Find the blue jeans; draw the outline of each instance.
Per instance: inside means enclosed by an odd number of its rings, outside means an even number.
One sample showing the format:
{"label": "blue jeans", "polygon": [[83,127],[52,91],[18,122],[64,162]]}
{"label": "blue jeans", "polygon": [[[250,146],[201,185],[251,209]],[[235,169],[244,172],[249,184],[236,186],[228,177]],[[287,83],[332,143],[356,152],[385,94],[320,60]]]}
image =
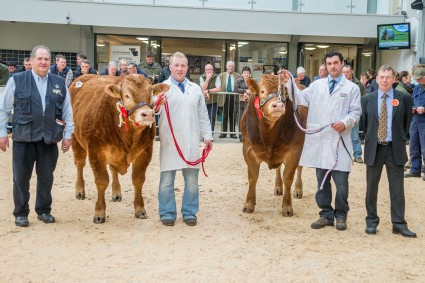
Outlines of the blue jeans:
{"label": "blue jeans", "polygon": [[354,158],[361,158],[362,154],[361,141],[360,143],[359,132],[359,124],[357,123],[352,129],[351,133],[351,137],[353,148],[353,154]]}
{"label": "blue jeans", "polygon": [[420,173],[421,171],[422,161],[425,161],[425,126],[418,123],[415,118],[411,123],[409,132],[410,134],[410,138],[409,147],[411,164],[410,171],[412,173]]}
{"label": "blue jeans", "polygon": [[[319,189],[323,179],[328,169],[324,169],[316,168],[316,174],[318,185],[318,189],[316,193],[316,202],[318,206],[321,210],[319,215],[326,218],[333,223],[334,219],[342,218],[346,219],[349,210],[348,199],[348,182],[349,172],[346,172],[334,170],[329,173],[323,186],[322,190]],[[330,180],[332,176],[336,186],[335,205],[335,210],[332,206],[332,189]]]}
{"label": "blue jeans", "polygon": [[211,103],[206,105],[208,113],[208,115],[210,119],[211,127],[212,131],[214,131],[214,129],[216,117],[217,112],[218,108],[218,104],[216,103]]}
{"label": "blue jeans", "polygon": [[[181,212],[184,220],[189,219],[196,219],[196,214],[199,209],[199,198],[198,181],[199,169],[195,168],[183,168],[182,172],[185,184],[184,189]],[[175,220],[177,214],[174,190],[174,183],[176,172],[175,170],[161,172],[160,177],[160,181],[158,197],[159,203],[159,212],[161,220],[168,220],[170,219]]]}

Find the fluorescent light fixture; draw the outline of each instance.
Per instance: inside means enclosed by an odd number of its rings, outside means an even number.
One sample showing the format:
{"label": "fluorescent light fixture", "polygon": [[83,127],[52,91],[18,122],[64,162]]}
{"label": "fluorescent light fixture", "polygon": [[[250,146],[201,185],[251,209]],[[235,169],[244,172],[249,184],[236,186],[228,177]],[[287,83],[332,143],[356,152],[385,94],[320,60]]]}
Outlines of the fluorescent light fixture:
{"label": "fluorescent light fixture", "polygon": [[280,51],[277,53],[282,54],[287,54],[287,51]]}
{"label": "fluorescent light fixture", "polygon": [[148,41],[148,38],[146,37],[137,37],[135,38],[141,41]]}
{"label": "fluorescent light fixture", "polygon": [[104,47],[105,45],[105,43],[97,43],[96,45],[99,47]]}
{"label": "fluorescent light fixture", "polygon": [[248,42],[239,41],[238,43],[238,47],[241,47],[248,44]]}
{"label": "fluorescent light fixture", "polygon": [[364,56],[371,56],[372,54],[372,52],[365,52],[361,54]]}
{"label": "fluorescent light fixture", "polygon": [[320,48],[324,49],[329,47],[329,45],[315,45],[319,48]]}
{"label": "fluorescent light fixture", "polygon": [[305,47],[305,49],[311,51],[316,49],[316,47]]}

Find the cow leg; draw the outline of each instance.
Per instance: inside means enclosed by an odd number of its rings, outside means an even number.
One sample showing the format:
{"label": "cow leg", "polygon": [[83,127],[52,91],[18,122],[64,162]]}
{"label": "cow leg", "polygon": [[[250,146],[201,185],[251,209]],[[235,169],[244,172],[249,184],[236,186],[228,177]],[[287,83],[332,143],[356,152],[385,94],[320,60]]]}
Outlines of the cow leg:
{"label": "cow leg", "polygon": [[121,202],[122,200],[121,186],[119,182],[118,175],[118,173],[113,166],[109,165],[109,168],[111,172],[112,178],[112,201],[115,202]]}
{"label": "cow leg", "polygon": [[286,164],[283,172],[284,194],[282,204],[282,212],[283,216],[293,216],[293,211],[291,193],[291,187],[293,182],[294,176],[297,166],[297,165]]}
{"label": "cow leg", "polygon": [[295,180],[295,184],[294,195],[293,193],[294,198],[301,199],[303,195],[303,187],[302,180],[301,175],[302,177],[302,171],[303,167],[302,166],[298,166],[296,171],[297,175],[296,182]]}
{"label": "cow leg", "polygon": [[276,172],[275,183],[274,195],[277,196],[281,196],[283,193],[283,185],[281,173],[281,169],[282,165],[281,165],[276,169],[275,174]]}
{"label": "cow leg", "polygon": [[74,163],[77,169],[77,178],[75,186],[75,194],[76,198],[81,200],[85,199],[85,182],[83,176],[83,170],[85,166],[86,162],[87,154],[86,150],[84,149],[75,137],[76,136],[72,135],[72,149],[74,157]]}
{"label": "cow leg", "polygon": [[243,212],[247,213],[251,213],[254,211],[256,203],[256,185],[258,180],[260,165],[260,163],[256,164],[258,163],[251,162],[248,166],[248,173],[249,187],[246,199],[246,202],[243,209]]}
{"label": "cow leg", "polygon": [[132,179],[135,192],[134,201],[134,207],[135,211],[134,214],[135,218],[142,219],[146,219],[147,215],[146,211],[144,207],[144,202],[142,194],[142,190],[146,175],[146,170],[152,156],[143,156],[143,158],[139,158],[133,163],[132,168]]}
{"label": "cow leg", "polygon": [[95,207],[95,213],[94,217],[93,222],[97,224],[105,223],[106,216],[105,209],[106,211],[105,192],[109,183],[109,175],[107,169],[106,163],[101,156],[93,156],[90,154],[89,158],[91,166],[92,167],[96,185],[98,193],[98,196]]}

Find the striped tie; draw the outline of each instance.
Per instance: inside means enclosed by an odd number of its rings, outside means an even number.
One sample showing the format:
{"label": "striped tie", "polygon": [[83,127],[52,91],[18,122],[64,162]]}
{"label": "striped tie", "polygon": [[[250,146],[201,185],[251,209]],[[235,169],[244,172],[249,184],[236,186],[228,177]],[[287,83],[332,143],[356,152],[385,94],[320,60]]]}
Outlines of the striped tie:
{"label": "striped tie", "polygon": [[387,112],[386,99],[387,95],[385,92],[382,96],[382,101],[380,111],[379,121],[378,134],[378,142],[383,142],[386,140],[387,136]]}
{"label": "striped tie", "polygon": [[336,80],[332,80],[331,79],[330,84],[329,92],[331,95],[337,82]]}
{"label": "striped tie", "polygon": [[185,89],[184,84],[180,82],[178,85],[178,86],[182,92],[183,93],[185,93]]}

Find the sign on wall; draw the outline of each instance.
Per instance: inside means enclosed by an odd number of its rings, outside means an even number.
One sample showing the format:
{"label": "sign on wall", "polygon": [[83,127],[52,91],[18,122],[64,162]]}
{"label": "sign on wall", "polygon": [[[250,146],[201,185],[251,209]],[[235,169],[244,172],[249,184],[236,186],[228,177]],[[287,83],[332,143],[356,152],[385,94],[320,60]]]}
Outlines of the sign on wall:
{"label": "sign on wall", "polygon": [[111,60],[114,61],[118,62],[122,59],[126,59],[129,63],[132,62],[139,64],[140,62],[140,46],[134,45],[119,45],[115,46],[112,46],[111,49],[112,54],[111,55]]}

